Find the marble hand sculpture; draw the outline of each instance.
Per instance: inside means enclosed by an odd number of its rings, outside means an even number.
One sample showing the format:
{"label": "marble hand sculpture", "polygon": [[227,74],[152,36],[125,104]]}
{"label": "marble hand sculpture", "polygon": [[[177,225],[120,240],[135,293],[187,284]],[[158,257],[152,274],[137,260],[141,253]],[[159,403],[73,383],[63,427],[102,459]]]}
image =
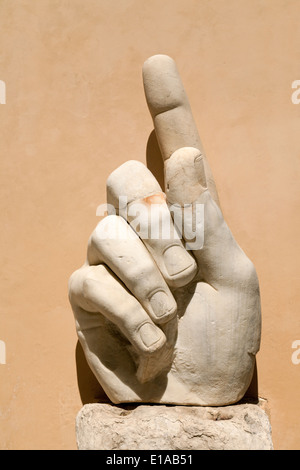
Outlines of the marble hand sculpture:
{"label": "marble hand sculpture", "polygon": [[148,58],[143,67],[144,89],[164,163],[165,175],[164,192],[151,172],[139,161],[130,160],[115,170],[107,179],[107,202],[112,210],[101,220],[89,240],[86,263],[73,273],[69,281],[69,296],[76,322],[77,333],[89,365],[112,403],[136,402],[187,405],[219,406],[236,403],[243,397],[252,379],[256,354],[259,348],[261,327],[259,286],[256,271],[253,264],[238,245],[223,218],[214,181],[194,122],[189,103],[174,61],[164,54]]}

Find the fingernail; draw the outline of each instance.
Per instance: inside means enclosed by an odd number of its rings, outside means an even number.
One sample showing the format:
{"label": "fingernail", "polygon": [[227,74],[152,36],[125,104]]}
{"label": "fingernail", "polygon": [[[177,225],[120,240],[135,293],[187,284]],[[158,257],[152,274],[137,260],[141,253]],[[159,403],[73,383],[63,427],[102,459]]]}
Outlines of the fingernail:
{"label": "fingernail", "polygon": [[140,328],[139,333],[142,341],[146,347],[149,347],[153,345],[159,341],[163,338],[161,330],[149,323],[144,323]]}
{"label": "fingernail", "polygon": [[192,267],[194,263],[190,256],[184,248],[178,245],[173,245],[165,250],[163,255],[166,268],[170,276],[174,276]]}
{"label": "fingernail", "polygon": [[199,155],[195,157],[194,162],[194,164],[199,182],[203,188],[207,188],[207,184],[205,172],[203,157],[201,153]]}
{"label": "fingernail", "polygon": [[168,295],[163,291],[159,290],[152,295],[150,299],[150,303],[153,311],[156,317],[160,318],[167,315],[174,313],[176,309],[176,305],[175,300],[174,300]]}

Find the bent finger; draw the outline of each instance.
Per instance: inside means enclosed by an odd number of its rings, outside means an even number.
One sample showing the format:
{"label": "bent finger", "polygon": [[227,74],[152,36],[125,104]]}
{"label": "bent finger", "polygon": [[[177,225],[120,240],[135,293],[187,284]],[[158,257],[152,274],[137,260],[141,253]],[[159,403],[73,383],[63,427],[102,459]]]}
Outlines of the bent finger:
{"label": "bent finger", "polygon": [[122,217],[110,215],[106,217],[99,223],[90,240],[88,250],[88,258],[89,264],[94,265],[101,263],[105,263],[125,285],[141,304],[155,323],[160,324],[166,323],[175,316],[177,307],[175,300],[167,284],[150,254],[143,243],[136,234]]}
{"label": "bent finger", "polygon": [[[128,161],[115,170],[109,177],[107,181],[107,199],[114,207],[119,208],[119,214],[127,220],[142,240],[153,258],[168,285],[175,288],[183,286],[192,280],[196,273],[197,267],[195,260],[185,249],[182,243],[181,234],[174,226],[171,214],[165,199],[165,196],[153,174],[139,161]],[[122,197],[125,198],[125,204],[122,208],[120,202]]]}
{"label": "bent finger", "polygon": [[119,281],[107,267],[103,265],[97,266],[87,266],[77,271],[71,276],[69,284],[69,291],[70,301],[75,315],[77,331],[83,332],[101,327],[103,324],[103,316],[117,327],[118,331],[127,339],[134,348],[138,355],[148,355],[161,349],[166,344],[166,338],[161,329],[154,324],[147,313],[136,299]]}

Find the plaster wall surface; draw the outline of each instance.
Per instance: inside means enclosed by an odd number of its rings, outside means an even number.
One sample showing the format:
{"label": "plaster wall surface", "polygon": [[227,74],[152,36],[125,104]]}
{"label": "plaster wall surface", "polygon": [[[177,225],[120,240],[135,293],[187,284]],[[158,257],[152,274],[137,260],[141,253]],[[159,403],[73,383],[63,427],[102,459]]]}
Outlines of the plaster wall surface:
{"label": "plaster wall surface", "polygon": [[[86,367],[77,341],[72,313],[67,299],[67,282],[70,274],[84,262],[87,241],[98,220],[96,207],[105,201],[105,181],[111,171],[130,158],[147,163],[147,155],[155,151],[155,142],[149,137],[153,128],[144,98],[141,74],[142,63],[151,55],[161,53],[174,57],[181,74],[216,182],[225,218],[237,240],[257,268],[262,298],[262,342],[257,362],[259,396],[268,400],[275,449],[300,449],[300,365],[292,362],[293,342],[300,339],[299,247],[300,105],[292,103],[292,83],[300,78],[299,60],[300,38],[299,20],[300,4],[298,0],[132,0],[17,0],[0,0],[0,80],[5,83],[6,100],[0,104],[0,210],[2,223],[0,232],[1,280],[0,339],[6,346],[5,364],[0,362],[0,449],[75,449],[75,417],[84,402],[102,400],[103,395]],[[158,160],[149,167],[161,181],[161,164]]]}

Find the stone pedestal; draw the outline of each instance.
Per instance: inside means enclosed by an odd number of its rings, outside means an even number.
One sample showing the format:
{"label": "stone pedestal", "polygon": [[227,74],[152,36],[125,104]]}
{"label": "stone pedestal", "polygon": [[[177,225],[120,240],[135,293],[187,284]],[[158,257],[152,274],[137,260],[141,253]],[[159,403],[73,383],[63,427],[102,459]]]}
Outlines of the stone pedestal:
{"label": "stone pedestal", "polygon": [[245,403],[230,406],[218,407],[176,406],[152,405],[129,405],[89,404],[84,406],[77,415],[76,422],[76,437],[79,450],[240,450],[273,450],[270,422],[267,415],[260,405]]}

